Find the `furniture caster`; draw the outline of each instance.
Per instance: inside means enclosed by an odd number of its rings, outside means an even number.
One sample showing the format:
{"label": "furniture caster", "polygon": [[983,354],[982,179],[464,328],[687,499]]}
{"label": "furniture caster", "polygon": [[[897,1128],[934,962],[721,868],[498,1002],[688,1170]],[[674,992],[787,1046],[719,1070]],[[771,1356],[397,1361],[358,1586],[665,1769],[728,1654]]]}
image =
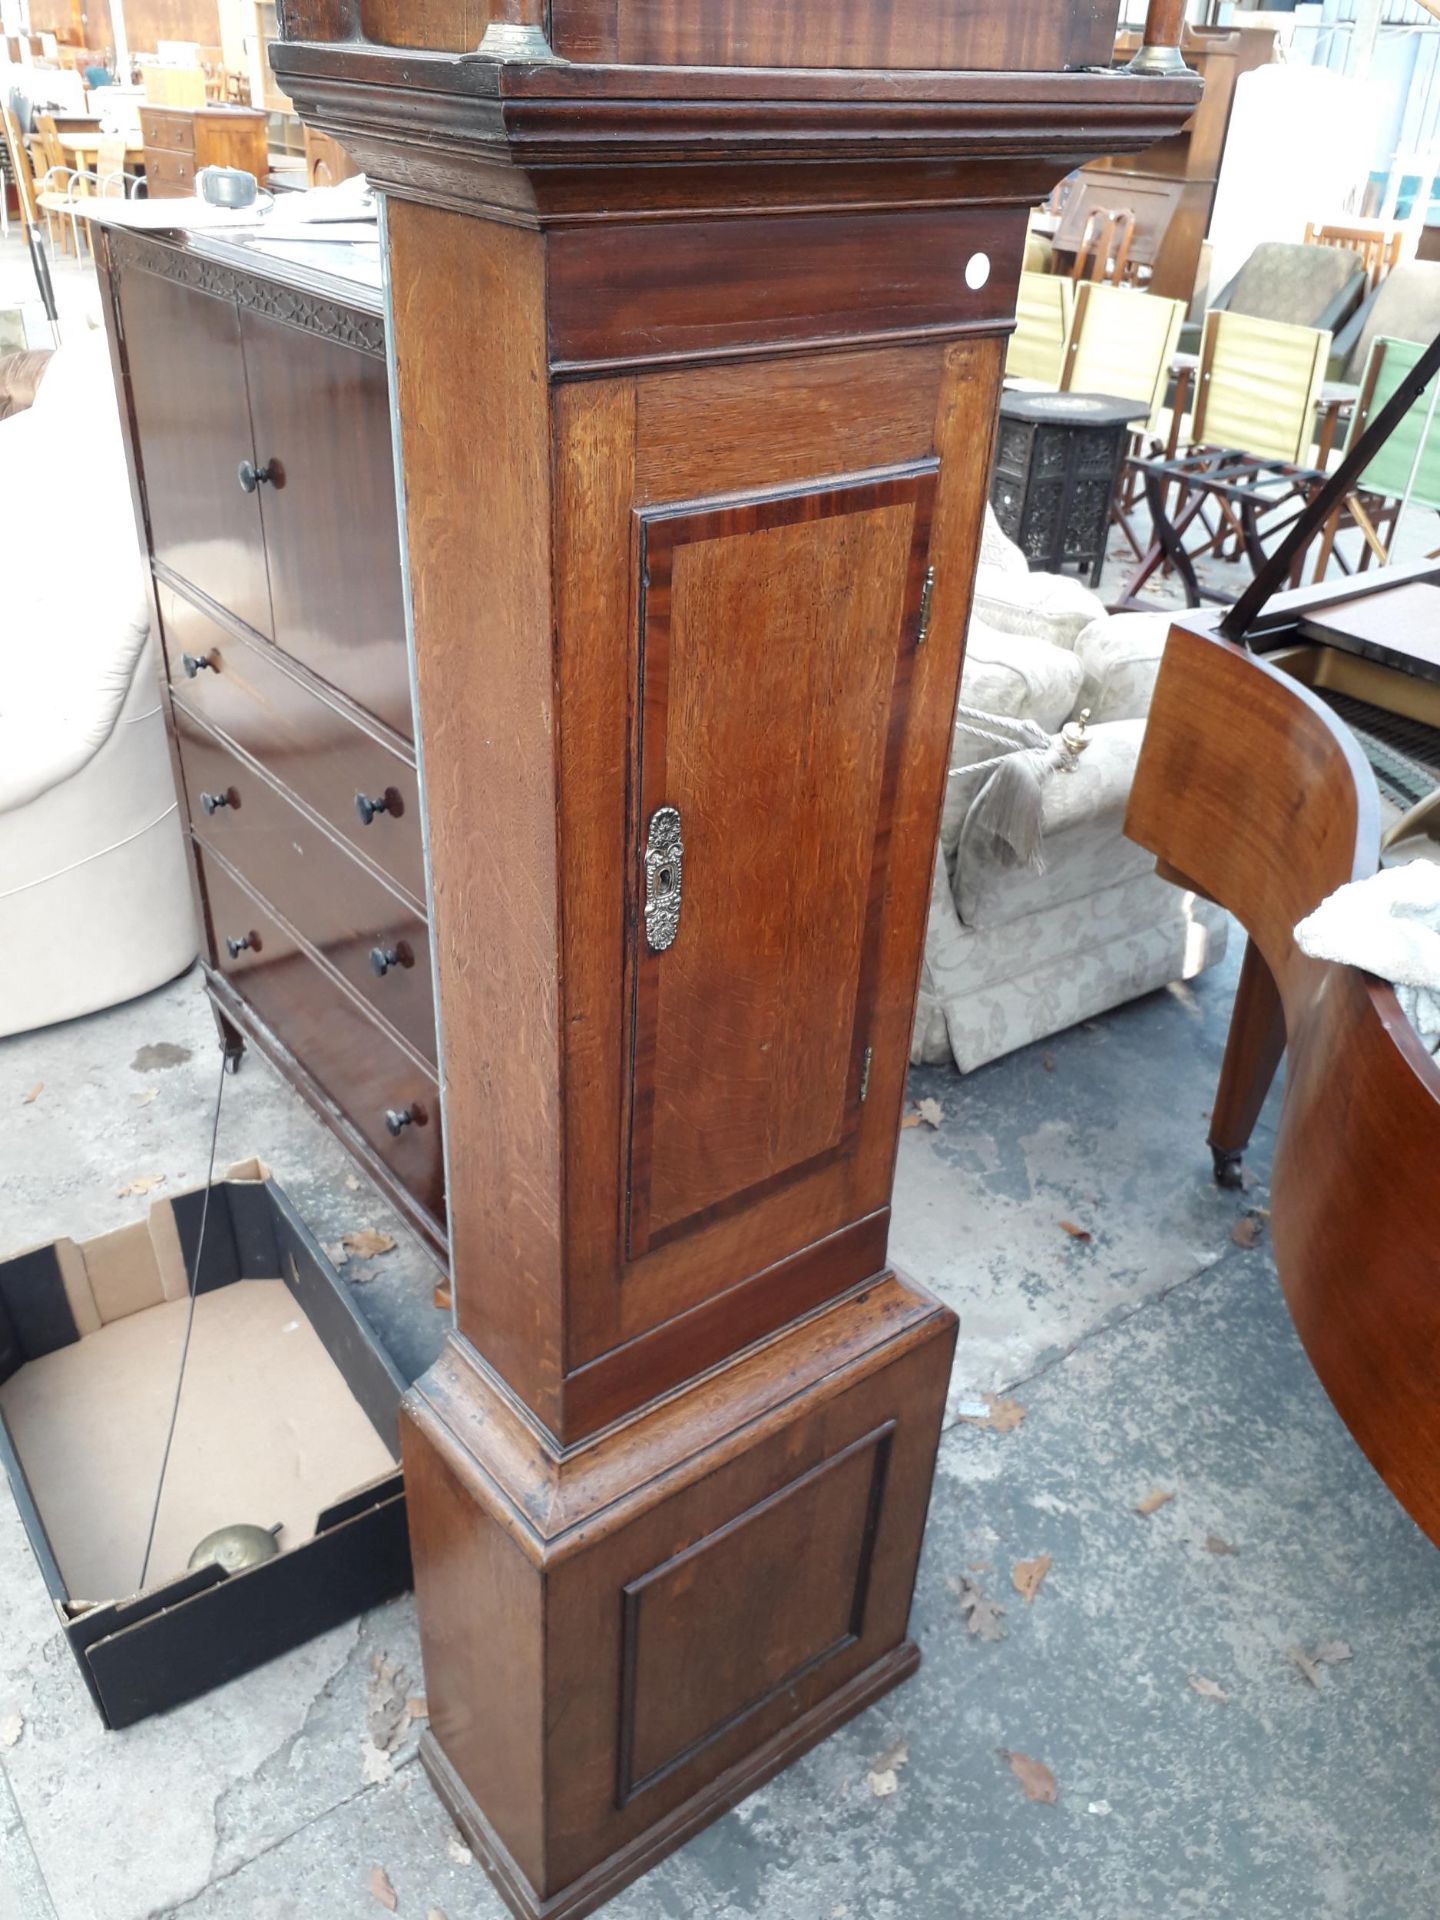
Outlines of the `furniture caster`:
{"label": "furniture caster", "polygon": [[1217,1185],[1226,1190],[1242,1190],[1244,1185],[1243,1151],[1212,1147],[1214,1178]]}
{"label": "furniture caster", "polygon": [[235,1076],[240,1070],[244,1056],[244,1047],[243,1042],[233,1050],[227,1047],[224,1052],[223,1070],[227,1076]]}

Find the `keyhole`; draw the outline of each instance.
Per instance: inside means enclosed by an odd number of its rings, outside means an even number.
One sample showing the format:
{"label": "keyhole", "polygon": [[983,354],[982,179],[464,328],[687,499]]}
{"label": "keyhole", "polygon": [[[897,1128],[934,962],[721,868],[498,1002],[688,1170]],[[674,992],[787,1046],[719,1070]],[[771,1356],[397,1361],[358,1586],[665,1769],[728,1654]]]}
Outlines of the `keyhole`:
{"label": "keyhole", "polygon": [[662,894],[668,893],[673,885],[673,870],[668,867],[663,867],[658,871],[659,889]]}

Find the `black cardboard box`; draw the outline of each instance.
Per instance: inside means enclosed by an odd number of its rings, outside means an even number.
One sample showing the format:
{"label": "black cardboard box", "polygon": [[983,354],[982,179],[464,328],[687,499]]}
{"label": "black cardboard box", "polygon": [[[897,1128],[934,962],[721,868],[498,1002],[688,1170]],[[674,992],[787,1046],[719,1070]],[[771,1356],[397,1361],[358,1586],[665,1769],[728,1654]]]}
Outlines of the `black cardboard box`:
{"label": "black cardboard box", "polygon": [[[119,1728],[201,1694],[408,1588],[411,1578],[396,1416],[405,1384],[357,1310],[324,1253],[259,1164],[248,1162],[212,1187],[188,1363],[147,1586],[136,1592],[178,1372],[189,1276],[199,1239],[203,1189],[155,1203],[148,1218],[84,1244],[62,1239],[0,1263],[0,1457],[69,1643],[107,1726]],[[278,1555],[239,1573],[185,1567],[192,1550],[208,1532],[234,1523],[281,1524]]]}

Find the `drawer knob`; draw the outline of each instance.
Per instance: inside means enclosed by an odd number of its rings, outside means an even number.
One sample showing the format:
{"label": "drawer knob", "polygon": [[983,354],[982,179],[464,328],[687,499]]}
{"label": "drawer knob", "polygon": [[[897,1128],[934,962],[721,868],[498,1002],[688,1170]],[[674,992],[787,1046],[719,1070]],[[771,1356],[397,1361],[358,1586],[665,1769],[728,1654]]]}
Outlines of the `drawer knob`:
{"label": "drawer knob", "polygon": [[394,967],[411,968],[414,963],[414,955],[408,944],[402,941],[389,948],[377,945],[370,950],[369,959],[371,968],[378,978],[383,978]]}
{"label": "drawer knob", "polygon": [[213,654],[195,655],[185,651],[181,657],[182,665],[185,676],[193,679],[201,670],[219,671],[219,665]]}
{"label": "drawer knob", "polygon": [[227,936],[224,941],[225,948],[232,959],[237,959],[241,953],[247,950],[258,953],[262,950],[262,942],[260,936],[253,930],[241,936]]}
{"label": "drawer knob", "polygon": [[260,485],[268,483],[274,484],[276,479],[276,466],[273,460],[260,467],[247,459],[240,462],[238,472],[240,487],[248,494],[254,494]]}
{"label": "drawer knob", "polygon": [[377,814],[389,814],[396,818],[404,811],[402,796],[393,788],[387,788],[381,796],[374,797],[358,792],[355,797],[355,808],[360,821],[365,826],[370,825]]}
{"label": "drawer knob", "polygon": [[424,1126],[427,1122],[427,1116],[424,1108],[418,1103],[413,1102],[402,1110],[387,1109],[384,1118],[387,1131],[393,1137],[399,1137],[406,1128],[413,1125]]}
{"label": "drawer knob", "polygon": [[221,793],[201,792],[200,803],[205,813],[212,816],[222,808],[240,808],[240,797],[233,787]]}

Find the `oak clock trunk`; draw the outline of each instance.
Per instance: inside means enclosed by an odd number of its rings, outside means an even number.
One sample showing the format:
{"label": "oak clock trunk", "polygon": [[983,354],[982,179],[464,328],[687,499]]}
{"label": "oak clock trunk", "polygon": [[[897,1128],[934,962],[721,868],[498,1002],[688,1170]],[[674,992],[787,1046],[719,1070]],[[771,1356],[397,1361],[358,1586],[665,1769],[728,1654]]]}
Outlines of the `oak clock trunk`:
{"label": "oak clock trunk", "polygon": [[291,1],[274,66],[307,122],[338,139],[383,191],[389,338],[438,1027],[455,1331],[405,1405],[404,1441],[431,1725],[423,1753],[433,1780],[517,1913],[579,1916],[915,1667],[907,1623],[956,1330],[954,1316],[887,1264],[890,1193],[939,812],[1027,211],[1069,167],[1173,132],[1194,108],[1193,81],[1104,72],[1116,0],[1041,0],[1022,9],[886,0],[841,9],[816,1],[530,0]]}

